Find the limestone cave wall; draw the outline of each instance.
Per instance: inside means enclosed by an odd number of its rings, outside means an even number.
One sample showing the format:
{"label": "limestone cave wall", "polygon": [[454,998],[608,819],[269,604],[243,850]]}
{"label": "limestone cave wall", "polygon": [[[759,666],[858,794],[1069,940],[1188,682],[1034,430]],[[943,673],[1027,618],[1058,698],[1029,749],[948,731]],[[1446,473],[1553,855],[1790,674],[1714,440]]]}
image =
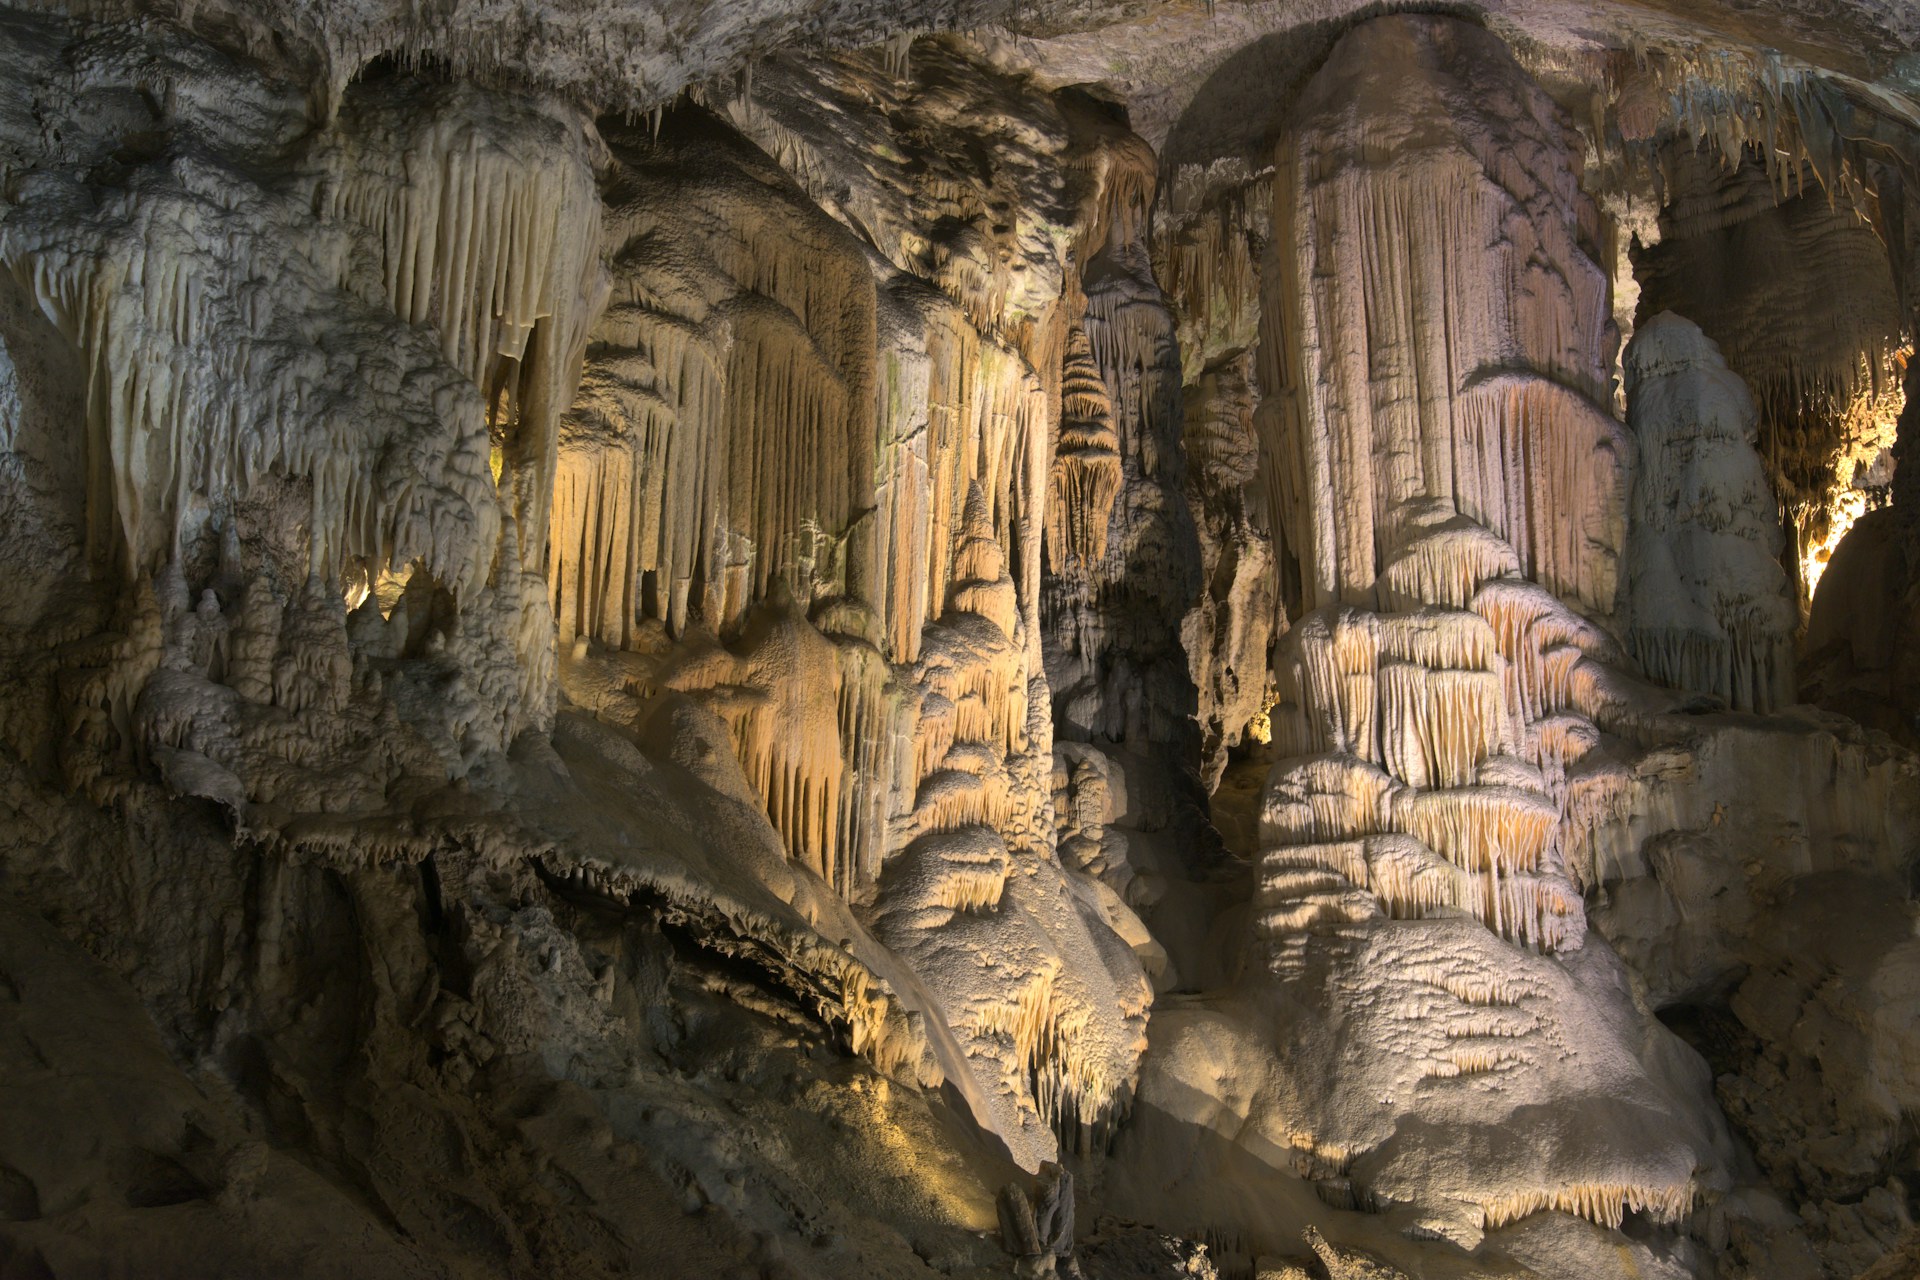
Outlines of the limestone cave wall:
{"label": "limestone cave wall", "polygon": [[1920,438],[1920,31],[1901,5],[1846,0],[1822,29],[1788,6],[1600,7],[1588,25],[1522,0],[1467,15],[1265,5],[817,6],[587,1],[400,12],[378,2],[46,3],[0,20],[0,1276],[381,1276],[1892,1277],[1920,1253],[1914,862],[1920,843],[1914,439]]}

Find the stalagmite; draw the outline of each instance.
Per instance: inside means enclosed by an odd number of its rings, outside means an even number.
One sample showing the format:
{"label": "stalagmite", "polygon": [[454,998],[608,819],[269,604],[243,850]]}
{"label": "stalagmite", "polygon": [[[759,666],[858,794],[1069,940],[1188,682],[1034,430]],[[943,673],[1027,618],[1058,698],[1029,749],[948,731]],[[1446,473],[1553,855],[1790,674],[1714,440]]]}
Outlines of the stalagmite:
{"label": "stalagmite", "polygon": [[1181,444],[1188,460],[1186,495],[1200,545],[1203,592],[1181,624],[1195,687],[1202,735],[1201,777],[1210,792],[1218,786],[1231,750],[1250,736],[1262,741],[1271,731],[1260,727],[1267,711],[1268,655],[1282,583],[1256,486],[1260,470],[1260,444],[1253,427],[1253,398],[1246,353],[1239,353],[1206,370],[1183,390],[1186,420]]}
{"label": "stalagmite", "polygon": [[993,531],[983,490],[976,481],[969,488],[954,555],[950,606],[957,611],[974,614],[994,624],[1011,641],[1021,632],[1016,587],[1006,571],[1005,554]]}
{"label": "stalagmite", "polygon": [[[1751,392],[1758,419],[1755,443],[1793,544],[1789,566],[1802,610],[1809,602],[1820,549],[1864,500],[1863,488],[1892,445],[1901,400],[1899,370],[1913,321],[1904,316],[1888,254],[1888,234],[1866,216],[1872,205],[1832,156],[1823,167],[1753,138],[1744,145],[1723,146],[1720,162],[1677,145],[1661,158],[1667,198],[1661,213],[1659,241],[1637,257],[1643,319],[1669,310],[1697,324]],[[1833,108],[1816,90],[1801,101],[1797,120],[1824,120]]]}
{"label": "stalagmite", "polygon": [[[1566,122],[1483,32],[1445,19],[1391,18],[1356,27],[1309,83],[1275,152],[1273,261],[1262,272],[1259,432],[1280,552],[1299,566],[1299,615],[1275,645],[1274,767],[1264,801],[1254,929],[1276,990],[1327,1012],[1281,1017],[1283,1043],[1313,1043],[1314,1064],[1287,1068],[1300,1143],[1346,1151],[1339,1201],[1382,1208],[1405,1196],[1417,1227],[1469,1245],[1483,1233],[1549,1208],[1617,1227],[1629,1203],[1677,1221],[1693,1203],[1698,1134],[1667,1147],[1646,1173],[1503,1108],[1476,1081],[1538,1097],[1556,1088],[1581,1092],[1582,1124],[1626,1123],[1659,1067],[1592,1068],[1555,1061],[1553,1045],[1588,1034],[1606,1001],[1552,1008],[1537,992],[1569,989],[1572,969],[1618,964],[1591,936],[1575,872],[1591,878],[1591,833],[1615,817],[1627,775],[1601,751],[1596,716],[1615,717],[1617,647],[1605,629],[1620,588],[1634,443],[1602,403],[1610,357],[1606,282],[1592,258],[1595,212],[1575,182]],[[1529,1136],[1447,1175],[1452,1198],[1434,1193],[1432,1152],[1479,1124],[1521,1126]],[[1387,1099],[1399,1120],[1371,1128],[1353,1112]],[[1420,1138],[1391,1129],[1413,1117],[1441,1127]]]}
{"label": "stalagmite", "polygon": [[1725,366],[1713,344],[1689,321],[1664,313],[1643,324],[1627,354],[1629,418],[1640,447],[1641,465],[1634,501],[1629,558],[1628,642],[1639,665],[1656,680],[1683,689],[1717,695],[1735,709],[1766,711],[1792,700],[1792,638],[1797,619],[1783,568],[1777,508],[1755,449],[1756,416],[1744,386]]}

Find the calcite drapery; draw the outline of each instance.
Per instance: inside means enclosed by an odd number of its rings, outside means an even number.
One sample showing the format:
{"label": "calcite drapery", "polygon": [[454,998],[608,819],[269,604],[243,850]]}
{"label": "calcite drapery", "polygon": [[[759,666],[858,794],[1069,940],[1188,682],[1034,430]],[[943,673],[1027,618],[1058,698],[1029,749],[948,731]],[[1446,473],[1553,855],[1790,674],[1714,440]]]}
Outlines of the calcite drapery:
{"label": "calcite drapery", "polygon": [[[1521,573],[1592,612],[1609,612],[1616,590],[1628,450],[1623,432],[1600,405],[1610,368],[1607,280],[1591,254],[1596,216],[1567,158],[1572,140],[1567,124],[1543,96],[1487,71],[1464,28],[1435,35],[1436,72],[1387,79],[1346,58],[1318,73],[1299,110],[1328,116],[1325,126],[1300,132],[1276,151],[1273,222],[1277,268],[1266,277],[1259,377],[1274,393],[1258,409],[1283,553],[1299,561],[1305,606],[1372,603],[1377,580],[1392,558],[1423,531],[1406,526],[1403,504],[1422,498],[1444,502],[1512,547]],[[1356,40],[1386,43],[1394,28],[1367,24]],[[1341,111],[1357,112],[1364,124],[1335,121]],[[1407,57],[1383,47],[1382,60]]]}
{"label": "calcite drapery", "polygon": [[[615,709],[627,690],[680,689],[713,707],[731,728],[735,751],[795,858],[869,913],[878,934],[935,993],[981,1081],[986,1119],[1029,1166],[1102,1132],[1127,1097],[1149,990],[1131,946],[1113,935],[1139,923],[1052,860],[1050,729],[1037,626],[1042,540],[1098,554],[1122,480],[1109,394],[1061,263],[1071,237],[1137,236],[1143,200],[1137,142],[1123,131],[1080,133],[1054,97],[942,40],[915,51],[908,71],[868,53],[768,68],[752,93],[613,133],[610,223],[615,282],[561,446],[551,581],[570,690]],[[894,165],[903,130],[939,164]],[[816,189],[828,169],[854,178],[830,199]],[[999,162],[983,171],[968,158],[984,146]],[[846,128],[821,130],[823,101]],[[772,155],[745,147],[723,116]]]}
{"label": "calcite drapery", "polygon": [[[1370,23],[1351,34],[1308,88],[1276,160],[1276,268],[1267,274],[1261,360],[1273,394],[1257,410],[1282,504],[1283,553],[1299,560],[1306,621],[1288,634],[1276,666],[1281,704],[1273,712],[1278,753],[1319,756],[1302,796],[1351,796],[1351,815],[1274,829],[1277,841],[1345,841],[1398,831],[1485,883],[1447,897],[1507,936],[1552,948],[1581,945],[1584,917],[1561,862],[1561,817],[1579,812],[1566,787],[1591,738],[1557,732],[1557,716],[1596,714],[1571,670],[1611,646],[1552,593],[1603,613],[1613,606],[1631,441],[1597,402],[1609,361],[1605,279],[1585,248],[1595,214],[1575,183],[1565,122],[1497,47],[1464,25],[1408,22]],[[1291,872],[1270,889],[1284,899],[1308,886]]]}
{"label": "calcite drapery", "polygon": [[[1548,1206],[1617,1226],[1628,1206],[1672,1222],[1688,1213],[1712,1138],[1689,1083],[1628,1048],[1635,1013],[1601,986],[1573,1000],[1574,970],[1608,971],[1619,963],[1588,935],[1581,895],[1569,868],[1627,780],[1593,723],[1611,710],[1612,639],[1572,608],[1610,612],[1622,554],[1631,442],[1601,403],[1611,354],[1606,281],[1590,255],[1594,210],[1575,182],[1570,135],[1556,108],[1485,31],[1448,18],[1380,18],[1347,33],[1294,108],[1276,158],[1273,265],[1263,278],[1261,421],[1286,554],[1299,561],[1304,614],[1276,650],[1275,766],[1263,806],[1255,926],[1272,979],[1308,1009],[1279,1016],[1310,1063],[1288,1066],[1307,1163],[1358,1201],[1403,1209],[1420,1228],[1462,1241]],[[1581,1097],[1579,1119],[1557,1129],[1526,1118],[1524,1098]],[[1629,1154],[1572,1135],[1648,1125],[1648,1107],[1664,1115]],[[1498,1157],[1465,1155],[1481,1124],[1515,1135]],[[1564,1040],[1610,1045],[1590,1066],[1558,1060],[1550,1046]],[[1362,1114],[1380,1097],[1406,1114],[1397,1129]]]}

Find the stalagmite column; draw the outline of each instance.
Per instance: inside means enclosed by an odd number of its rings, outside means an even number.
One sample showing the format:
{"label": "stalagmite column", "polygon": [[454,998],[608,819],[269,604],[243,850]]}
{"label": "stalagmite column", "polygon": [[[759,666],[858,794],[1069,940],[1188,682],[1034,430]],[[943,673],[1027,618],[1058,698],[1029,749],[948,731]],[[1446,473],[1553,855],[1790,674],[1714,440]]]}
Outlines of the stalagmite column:
{"label": "stalagmite column", "polygon": [[[1634,1020],[1605,993],[1573,997],[1572,968],[1615,963],[1588,934],[1580,886],[1586,841],[1627,782],[1593,721],[1609,711],[1612,639],[1588,619],[1614,607],[1632,445],[1605,406],[1612,344],[1607,283],[1592,254],[1596,214],[1576,184],[1571,133],[1552,103],[1487,31],[1454,19],[1392,16],[1353,29],[1307,87],[1276,157],[1274,247],[1263,281],[1258,417],[1283,555],[1298,564],[1304,610],[1275,652],[1274,770],[1263,805],[1255,929],[1276,987],[1308,1009],[1280,1031],[1299,1051],[1298,1142],[1360,1204],[1405,1204],[1417,1227],[1471,1245],[1482,1231],[1550,1206],[1616,1226],[1628,1204],[1674,1220],[1692,1204],[1694,1154],[1682,1122],[1623,1161],[1582,1131],[1646,1125],[1647,1109],[1676,1105],[1621,1060],[1606,1019]],[[1564,1123],[1540,1124],[1525,1100],[1579,1095]],[[1474,1146],[1481,1125],[1512,1135],[1495,1159]]]}
{"label": "stalagmite column", "polygon": [[1182,622],[1183,641],[1192,666],[1202,737],[1202,782],[1212,791],[1227,766],[1227,751],[1238,743],[1265,709],[1269,652],[1281,584],[1272,541],[1261,522],[1266,513],[1253,487],[1259,473],[1259,443],[1252,424],[1253,396],[1248,381],[1249,354],[1242,351],[1209,368],[1186,388],[1184,447],[1188,464],[1186,494],[1199,538],[1204,588],[1196,605]]}
{"label": "stalagmite column", "polygon": [[1726,366],[1716,346],[1689,320],[1664,312],[1642,324],[1626,354],[1628,414],[1640,451],[1629,544],[1628,644],[1645,673],[1666,685],[1717,695],[1736,709],[1766,711],[1792,700],[1793,634],[1798,621],[1781,555],[1779,512],[1756,449],[1757,413],[1745,386]]}
{"label": "stalagmite column", "polygon": [[1848,200],[1833,168],[1767,144],[1709,150],[1675,142],[1660,157],[1668,197],[1660,217],[1660,242],[1636,257],[1642,319],[1670,310],[1696,323],[1751,392],[1758,416],[1757,448],[1792,543],[1785,559],[1800,607],[1806,608],[1823,561],[1853,519],[1866,509],[1869,486],[1883,484],[1901,403],[1901,368],[1909,341],[1885,237],[1893,218],[1876,227]]}
{"label": "stalagmite column", "polygon": [[[1406,19],[1368,23],[1349,35],[1302,95],[1295,127],[1276,152],[1274,265],[1266,274],[1261,360],[1275,389],[1259,409],[1287,552],[1299,562],[1304,607],[1347,605],[1296,626],[1277,658],[1276,739],[1286,751],[1335,753],[1315,773],[1374,777],[1384,789],[1376,808],[1299,831],[1299,838],[1353,840],[1393,831],[1426,845],[1483,883],[1445,895],[1508,938],[1549,947],[1580,944],[1585,920],[1560,858],[1566,775],[1586,739],[1545,732],[1553,716],[1584,713],[1564,670],[1610,647],[1567,606],[1608,613],[1615,595],[1631,442],[1602,406],[1611,346],[1606,280],[1588,250],[1596,214],[1575,183],[1568,127],[1495,39],[1461,22]],[[1526,616],[1564,616],[1558,631],[1516,622],[1513,590],[1529,578],[1544,588]]]}

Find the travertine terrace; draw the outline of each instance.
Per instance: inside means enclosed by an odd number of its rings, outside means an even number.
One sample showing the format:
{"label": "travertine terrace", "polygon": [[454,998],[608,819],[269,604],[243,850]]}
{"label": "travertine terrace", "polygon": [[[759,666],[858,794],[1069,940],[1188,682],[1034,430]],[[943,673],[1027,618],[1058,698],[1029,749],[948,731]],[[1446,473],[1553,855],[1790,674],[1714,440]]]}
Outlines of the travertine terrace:
{"label": "travertine terrace", "polygon": [[1904,0],[1498,0],[1414,9],[1337,0],[446,0],[13,0],[0,33],[0,1277],[575,1277],[1886,1280],[1920,1273],[1920,361],[1920,11]]}

